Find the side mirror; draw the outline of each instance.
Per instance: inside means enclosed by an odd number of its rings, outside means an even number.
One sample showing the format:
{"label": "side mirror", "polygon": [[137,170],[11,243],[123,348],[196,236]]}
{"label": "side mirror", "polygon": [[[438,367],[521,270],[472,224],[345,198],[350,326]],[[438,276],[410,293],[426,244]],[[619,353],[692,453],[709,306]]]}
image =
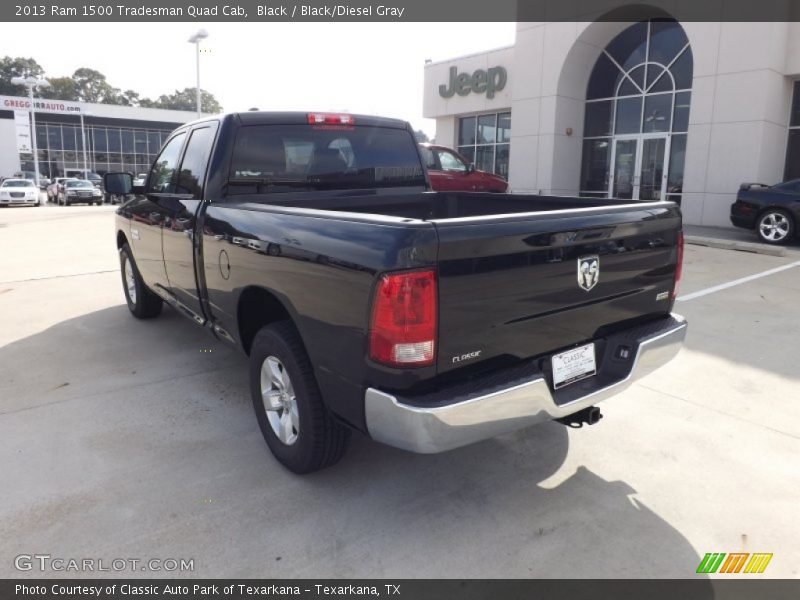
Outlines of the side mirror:
{"label": "side mirror", "polygon": [[474,173],[476,170],[476,168],[474,163],[469,163],[469,166],[468,164],[466,172],[467,174]]}
{"label": "side mirror", "polygon": [[133,189],[133,179],[131,173],[121,172],[110,172],[103,175],[103,184],[104,188],[107,193],[124,195],[132,193]]}

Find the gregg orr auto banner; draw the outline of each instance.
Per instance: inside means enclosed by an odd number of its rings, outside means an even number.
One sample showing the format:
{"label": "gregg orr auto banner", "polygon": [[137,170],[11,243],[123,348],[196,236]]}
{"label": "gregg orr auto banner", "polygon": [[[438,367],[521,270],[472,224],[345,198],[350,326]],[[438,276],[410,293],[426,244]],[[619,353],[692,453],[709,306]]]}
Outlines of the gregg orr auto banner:
{"label": "gregg orr auto banner", "polygon": [[28,154],[32,153],[32,148],[30,132],[29,112],[25,110],[14,110],[15,120],[15,133],[18,153],[23,154]]}
{"label": "gregg orr auto banner", "polygon": [[[81,114],[83,110],[81,103],[58,100],[40,99],[34,97],[34,107],[37,112],[64,113],[69,114]],[[28,97],[0,96],[0,110],[30,111],[31,107],[31,103]]]}

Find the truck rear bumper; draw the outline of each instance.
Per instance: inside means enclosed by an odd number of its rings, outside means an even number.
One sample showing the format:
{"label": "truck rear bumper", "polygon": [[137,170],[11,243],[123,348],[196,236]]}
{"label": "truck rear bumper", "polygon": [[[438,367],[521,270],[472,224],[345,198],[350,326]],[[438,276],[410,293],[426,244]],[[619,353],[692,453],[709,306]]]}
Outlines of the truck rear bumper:
{"label": "truck rear bumper", "polygon": [[[366,425],[372,438],[385,444],[418,453],[437,453],[524,428],[536,423],[568,416],[623,391],[636,380],[647,375],[673,358],[681,348],[688,326],[682,316],[674,315],[610,336],[605,341],[604,357],[598,359],[598,372],[595,376],[553,392],[545,374],[541,372],[522,381],[511,381],[507,386],[476,392],[461,400],[458,392],[450,403],[435,402],[436,406],[426,406],[415,399],[409,399],[368,387],[365,396]],[[617,348],[623,345],[630,349],[630,359],[624,360],[615,358]]]}

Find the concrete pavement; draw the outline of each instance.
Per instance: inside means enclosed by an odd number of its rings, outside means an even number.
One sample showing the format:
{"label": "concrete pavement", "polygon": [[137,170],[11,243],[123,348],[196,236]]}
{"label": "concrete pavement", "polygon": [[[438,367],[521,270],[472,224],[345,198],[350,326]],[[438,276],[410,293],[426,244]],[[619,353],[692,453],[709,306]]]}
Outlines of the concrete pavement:
{"label": "concrete pavement", "polygon": [[[385,447],[357,435],[340,465],[305,478],[289,474],[272,459],[257,427],[247,391],[245,358],[167,308],[159,319],[141,323],[130,316],[123,302],[110,207],[0,209],[0,466],[0,578],[42,574],[15,570],[14,556],[43,552],[61,558],[193,558],[194,572],[169,574],[223,577],[691,577],[705,552],[774,552],[765,577],[797,577],[800,554],[792,524],[800,521],[800,371],[796,366],[800,267],[677,303],[676,309],[691,321],[687,345],[674,362],[603,405],[604,419],[597,426],[575,430],[551,423],[444,454],[423,457]],[[797,261],[797,256],[772,257],[687,245],[682,293],[686,295]],[[126,570],[115,576],[157,576],[165,573]]]}

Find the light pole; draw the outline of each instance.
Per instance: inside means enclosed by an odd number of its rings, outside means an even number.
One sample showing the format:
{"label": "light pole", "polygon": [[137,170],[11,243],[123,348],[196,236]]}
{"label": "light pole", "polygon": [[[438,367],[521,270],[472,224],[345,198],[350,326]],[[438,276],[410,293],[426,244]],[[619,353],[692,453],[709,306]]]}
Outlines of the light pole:
{"label": "light pole", "polygon": [[197,117],[201,118],[201,101],[200,78],[200,41],[208,37],[208,32],[204,29],[200,29],[188,39],[188,43],[194,43],[196,47],[196,107]]}
{"label": "light pole", "polygon": [[[36,135],[35,110],[34,101],[34,89],[38,87],[43,88],[49,87],[50,83],[45,79],[39,79],[30,75],[29,77],[15,77],[10,80],[12,84],[25,86],[28,90],[30,106],[31,128],[31,137],[34,161],[35,183],[38,191],[40,184],[40,176],[38,158],[38,151]],[[46,206],[46,202],[41,205]]]}

